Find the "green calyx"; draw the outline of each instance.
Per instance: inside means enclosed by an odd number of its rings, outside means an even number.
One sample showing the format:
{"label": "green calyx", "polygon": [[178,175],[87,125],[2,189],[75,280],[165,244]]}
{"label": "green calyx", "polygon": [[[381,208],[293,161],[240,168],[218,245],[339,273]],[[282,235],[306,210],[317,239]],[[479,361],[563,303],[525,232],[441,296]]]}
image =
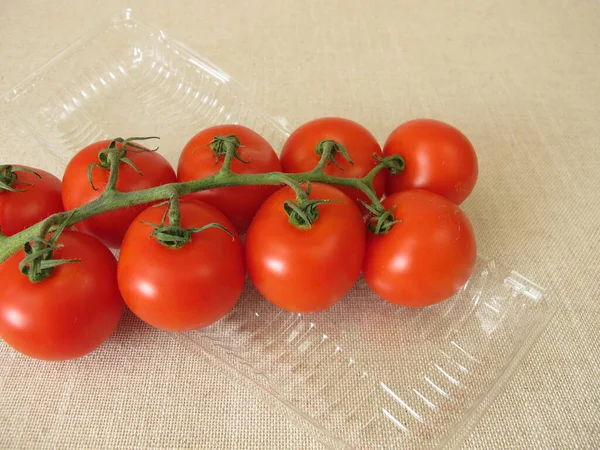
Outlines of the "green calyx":
{"label": "green calyx", "polygon": [[308,199],[311,191],[311,185],[309,182],[305,191],[299,188],[295,189],[296,193],[296,199],[297,203],[290,200],[285,201],[283,206],[285,211],[288,216],[290,224],[301,229],[310,229],[319,216],[318,206],[327,203],[336,202],[336,200]]}
{"label": "green calyx", "polygon": [[349,163],[353,165],[354,163],[344,145],[336,141],[332,140],[321,140],[317,145],[315,149],[316,154],[321,157],[325,155],[328,165],[333,163],[337,167],[342,170],[343,169],[338,163],[335,159],[336,154],[341,154]]}
{"label": "green calyx", "polygon": [[196,228],[184,228],[180,226],[172,225],[166,225],[162,223],[159,225],[148,222],[141,222],[154,228],[154,230],[151,235],[153,237],[162,245],[169,248],[181,248],[192,240],[192,235],[206,230],[210,228],[218,228],[230,235],[234,239],[234,235],[225,227],[218,223],[210,223],[202,227]]}
{"label": "green calyx", "polygon": [[289,222],[295,227],[303,229],[310,229],[319,216],[319,212],[317,206],[321,204],[332,202],[332,200],[309,200],[296,203],[288,199],[284,204],[284,209],[289,218]]}
{"label": "green calyx", "polygon": [[[225,232],[231,236],[232,240],[235,239],[234,235],[224,226],[218,223],[210,223],[198,228],[185,228],[180,225],[180,220],[179,199],[176,193],[172,193],[169,201],[169,205],[163,216],[160,224],[156,224],[149,222],[142,222],[143,224],[151,226],[154,229],[151,235],[162,245],[169,248],[181,248],[192,240],[193,234],[202,232],[210,228],[217,228]],[[161,206],[163,203],[155,206]],[[168,217],[168,224],[166,223]]]}
{"label": "green calyx", "polygon": [[369,230],[375,234],[385,234],[389,232],[396,223],[400,223],[402,220],[394,220],[393,208],[386,210],[381,206],[376,206],[368,204],[361,200],[360,201],[370,213],[367,222]]}
{"label": "green calyx", "polygon": [[222,156],[225,158],[227,154],[245,164],[251,163],[249,160],[244,160],[238,152],[239,148],[242,147],[240,139],[235,135],[231,134],[231,135],[222,136],[218,135],[214,137],[212,141],[208,145],[215,155],[215,163],[217,163]]}
{"label": "green calyx", "polygon": [[98,189],[94,186],[92,174],[94,167],[110,170],[111,168],[111,158],[117,158],[121,164],[121,162],[131,166],[140,176],[144,176],[127,156],[128,152],[155,152],[159,148],[149,149],[138,144],[135,141],[154,139],[160,139],[159,137],[151,136],[149,137],[131,137],[126,139],[120,138],[116,138],[111,141],[108,147],[101,150],[98,155],[98,162],[91,163],[88,167],[87,175],[91,186],[94,190]]}
{"label": "green calyx", "polygon": [[34,238],[24,244],[24,248],[25,258],[20,262],[19,267],[20,272],[28,277],[32,283],[37,283],[42,281],[49,277],[53,272],[54,268],[63,264],[79,262],[79,259],[53,259],[53,252],[57,249],[63,246],[56,242],[67,225],[68,218],[54,231],[49,239],[46,239],[47,231],[52,227],[52,221],[50,221],[43,227],[41,235]]}
{"label": "green calyx", "polygon": [[395,175],[400,173],[405,170],[405,162],[403,157],[397,154],[385,157],[381,157],[375,153],[373,156],[376,160],[390,171],[390,173]]}
{"label": "green calyx", "polygon": [[[16,189],[12,186],[17,182],[18,178],[18,171],[25,172],[33,174],[39,178],[42,178],[38,173],[30,169],[23,167],[8,165],[0,165],[0,192],[8,191],[11,192],[24,192],[25,190],[20,189]],[[32,183],[22,181],[18,182],[23,185],[32,185]]]}

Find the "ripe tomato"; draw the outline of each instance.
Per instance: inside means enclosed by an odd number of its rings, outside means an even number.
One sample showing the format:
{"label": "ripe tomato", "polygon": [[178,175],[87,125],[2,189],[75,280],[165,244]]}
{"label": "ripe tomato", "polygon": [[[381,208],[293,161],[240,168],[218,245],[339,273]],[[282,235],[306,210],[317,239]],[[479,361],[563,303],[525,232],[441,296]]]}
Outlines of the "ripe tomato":
{"label": "ripe tomato", "polygon": [[[239,174],[277,172],[282,171],[277,155],[269,143],[257,133],[241,125],[220,125],[208,128],[195,135],[185,146],[180,157],[177,172],[177,179],[181,182],[204,178],[216,174],[221,168],[225,157],[221,156],[217,159],[209,144],[217,136],[235,135],[240,141],[241,145],[237,152],[246,163],[234,158],[231,165],[232,172]],[[245,233],[256,211],[268,196],[277,190],[277,186],[261,185],[263,186],[240,186],[211,189],[190,194],[191,198],[199,199],[219,208],[235,226],[236,230],[241,234]]]}
{"label": "ripe tomato", "polygon": [[388,138],[384,146],[384,155],[400,154],[405,159],[405,170],[398,174],[394,175],[386,171],[386,191],[388,195],[408,189],[423,189],[439,194],[457,204],[465,200],[472,191],[476,183],[478,172],[477,156],[472,145],[465,135],[455,128],[443,122],[429,119],[417,119],[403,124],[396,128]]}
{"label": "ripe tomato", "polygon": [[[110,145],[111,140],[103,140],[90,145],[79,151],[68,164],[63,177],[63,191],[62,196],[64,205],[67,210],[77,208],[98,198],[104,190],[108,181],[110,170],[98,167],[94,167],[92,171],[92,179],[97,191],[91,186],[88,177],[88,168],[91,163],[98,162],[98,153]],[[127,192],[145,189],[177,181],[174,171],[165,158],[155,152],[138,152],[130,151],[126,155],[141,173],[141,175],[127,164],[122,162],[119,167],[118,181],[116,186],[119,191]],[[76,225],[79,230],[97,237],[111,248],[118,248],[129,225],[138,214],[149,205],[137,205],[112,211],[108,211],[83,221]]]}
{"label": "ripe tomato", "polygon": [[394,219],[399,220],[387,234],[377,235],[370,233],[368,237],[363,272],[366,281],[374,292],[388,301],[404,306],[418,307],[434,304],[446,299],[455,294],[468,279],[476,263],[476,244],[471,224],[466,216],[457,205],[436,194],[421,190],[409,190],[394,194],[384,200],[383,204],[386,209],[393,208]]}
{"label": "ripe tomato", "polygon": [[291,188],[285,186],[267,199],[256,214],[248,230],[245,241],[247,269],[251,280],[264,297],[276,305],[289,311],[303,313],[317,312],[329,308],[341,299],[351,288],[359,276],[364,254],[366,234],[363,220],[359,209],[349,197],[335,187],[313,182],[309,199],[330,199],[336,202],[318,205],[319,216],[310,228],[300,229],[291,224],[283,206],[286,200],[295,200],[296,196]]}
{"label": "ripe tomato", "polygon": [[153,228],[144,222],[160,224],[167,205],[146,208],[134,221],[127,232],[122,244],[118,266],[118,283],[125,302],[134,314],[152,326],[171,331],[188,331],[208,326],[225,316],[235,305],[242,292],[245,275],[242,244],[230,221],[215,207],[197,200],[182,200],[180,204],[181,225],[186,228],[198,228],[213,222],[221,224],[234,234],[234,239],[222,230],[213,227],[192,235],[192,240],[180,248],[165,247],[152,237]]}
{"label": "ripe tomato", "polygon": [[49,277],[37,283],[32,283],[19,270],[19,264],[24,257],[22,250],[13,255],[0,265],[0,282],[3,287],[3,293],[0,297],[0,336],[16,350],[31,357],[47,360],[65,360],[83,356],[100,346],[115,330],[121,317],[124,307],[116,281],[117,262],[111,252],[101,243],[91,236],[76,231],[64,230],[57,242],[64,245],[53,252],[53,259],[80,259],[80,262],[68,263],[55,267]]}
{"label": "ripe tomato", "polygon": [[[59,179],[46,171],[25,166],[11,166],[13,170],[22,167],[34,171],[38,176],[33,173],[25,171],[9,171],[18,177],[10,187],[20,192],[14,192],[0,189],[0,230],[7,236],[13,235],[29,227],[53,214],[64,211],[61,196],[61,183]],[[6,165],[1,173],[6,174]]]}
{"label": "ripe tomato", "polygon": [[[301,126],[292,133],[284,144],[280,157],[284,172],[291,173],[307,172],[315,168],[320,160],[320,156],[315,150],[321,140],[332,140],[344,146],[354,164],[347,161],[342,154],[336,152],[334,158],[335,163],[329,162],[325,167],[324,172],[329,175],[338,177],[357,178],[365,176],[378,162],[373,155],[382,156],[381,148],[372,134],[365,128],[357,123],[347,119],[332,117],[313,120]],[[374,179],[373,186],[378,197],[383,197],[385,186],[385,175],[382,170]],[[337,187],[354,200],[361,199],[369,204],[367,196],[361,191],[353,188],[343,187]]]}

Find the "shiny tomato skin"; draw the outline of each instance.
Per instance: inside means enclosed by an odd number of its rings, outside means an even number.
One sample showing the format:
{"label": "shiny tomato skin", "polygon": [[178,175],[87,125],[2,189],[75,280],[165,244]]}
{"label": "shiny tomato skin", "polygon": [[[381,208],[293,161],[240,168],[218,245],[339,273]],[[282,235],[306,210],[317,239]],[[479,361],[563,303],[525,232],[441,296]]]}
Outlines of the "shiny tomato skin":
{"label": "shiny tomato skin", "polygon": [[398,174],[391,174],[388,170],[386,176],[386,191],[388,195],[408,189],[424,189],[440,195],[457,204],[462,203],[470,194],[475,186],[478,174],[478,165],[476,153],[472,145],[465,135],[457,129],[450,125],[440,121],[429,119],[417,119],[405,123],[396,128],[390,135],[385,143],[383,152],[386,157],[398,153],[405,159],[405,170]]}
{"label": "shiny tomato skin", "polygon": [[310,229],[299,229],[290,223],[283,207],[285,200],[295,200],[295,195],[291,188],[284,187],[268,198],[255,215],[246,236],[245,245],[247,266],[250,279],[264,297],[274,304],[288,311],[300,313],[311,313],[325,310],[341,300],[352,287],[360,274],[364,254],[366,234],[363,219],[357,206],[349,197],[335,187],[313,182],[310,199],[330,199],[336,201],[318,206],[319,216]]}
{"label": "shiny tomato skin", "polygon": [[[337,117],[326,117],[309,121],[295,130],[285,142],[280,155],[282,165],[284,172],[291,173],[307,172],[315,168],[321,158],[315,151],[317,144],[322,140],[333,140],[344,145],[354,164],[350,164],[341,153],[336,153],[335,160],[340,167],[332,163],[327,164],[324,171],[328,175],[347,178],[359,178],[365,176],[378,162],[373,155],[382,156],[382,150],[374,136],[363,126],[353,121]],[[385,189],[385,175],[382,170],[375,178],[373,183],[375,191],[378,197],[382,197]],[[354,201],[361,199],[368,202],[366,195],[357,189],[345,187],[338,187]]]}
{"label": "shiny tomato skin", "polygon": [[[179,160],[177,172],[178,181],[182,182],[200,179],[216,174],[221,168],[224,160],[223,156],[216,160],[215,155],[208,144],[217,136],[236,135],[240,141],[241,145],[237,152],[246,163],[234,158],[231,165],[232,172],[239,174],[254,174],[272,172],[278,172],[282,170],[278,157],[271,145],[259,134],[248,128],[240,125],[229,124],[214,126],[203,130],[197,134],[187,143],[182,152]],[[216,188],[189,194],[189,197],[204,201],[220,209],[233,223],[238,233],[244,234],[257,210],[267,197],[277,190],[279,186],[265,185],[240,186]]]}
{"label": "shiny tomato skin", "polygon": [[61,265],[55,268],[49,277],[37,283],[31,283],[28,278],[20,273],[18,266],[24,255],[23,251],[17,252],[0,265],[0,282],[4,288],[0,300],[0,336],[11,346],[21,353],[34,358],[46,360],[66,360],[84,356],[100,346],[116,329],[125,307],[118,289],[116,277],[117,264],[114,256],[102,243],[93,237],[77,231],[65,230],[57,241],[64,246],[52,252],[54,259],[80,259],[80,261]]}
{"label": "shiny tomato skin", "polygon": [[[88,180],[87,173],[90,164],[98,161],[98,153],[109,146],[111,140],[104,140],[92,144],[79,151],[67,165],[63,178],[63,203],[67,210],[75,209],[96,199],[104,192],[110,173],[109,169],[94,167],[92,174],[93,183],[97,190],[93,189]],[[127,164],[122,162],[119,167],[119,173],[116,187],[120,191],[125,192],[136,191],[174,182],[176,178],[175,172],[166,159],[156,152],[138,152],[130,151],[126,155],[143,175],[138,174],[134,169]],[[149,205],[137,205],[103,213],[80,222],[76,225],[77,229],[88,234],[95,236],[111,248],[118,248],[128,227],[136,216]]]}
{"label": "shiny tomato skin", "polygon": [[393,208],[394,219],[399,220],[386,235],[368,234],[363,273],[365,279],[372,290],[386,300],[403,306],[418,307],[426,306],[440,302],[452,296],[464,285],[472,273],[476,260],[476,243],[472,227],[467,217],[456,204],[436,194],[421,190],[409,190],[394,194],[384,200],[383,204],[386,209]]}
{"label": "shiny tomato skin", "polygon": [[172,331],[187,331],[205,327],[219,320],[233,308],[242,292],[245,276],[242,244],[230,221],[213,206],[197,200],[189,199],[180,202],[181,226],[188,228],[198,228],[214,221],[224,226],[234,234],[234,239],[223,230],[211,228],[193,235],[192,241],[180,248],[169,248],[162,245],[151,235],[153,228],[141,222],[160,223],[167,205],[146,208],[134,221],[127,232],[122,244],[118,268],[118,283],[125,302],[134,314],[147,323],[160,329]]}
{"label": "shiny tomato skin", "polygon": [[11,236],[31,226],[53,214],[64,211],[61,194],[61,182],[57,177],[43,170],[26,166],[13,165],[14,168],[21,167],[35,171],[40,177],[26,171],[17,171],[17,181],[10,187],[24,192],[14,192],[8,191],[0,192],[0,228],[3,234]]}

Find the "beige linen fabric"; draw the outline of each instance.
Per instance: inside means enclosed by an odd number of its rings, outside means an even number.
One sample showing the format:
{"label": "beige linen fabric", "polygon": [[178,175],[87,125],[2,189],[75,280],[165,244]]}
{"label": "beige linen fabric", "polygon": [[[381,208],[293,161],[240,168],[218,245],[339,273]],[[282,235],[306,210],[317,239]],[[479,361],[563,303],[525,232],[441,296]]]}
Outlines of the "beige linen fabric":
{"label": "beige linen fabric", "polygon": [[[600,308],[599,304],[600,198],[600,2],[588,0],[435,1],[352,0],[292,2],[246,1],[194,2],[87,0],[79,2],[1,2],[0,91],[5,92],[105,17],[128,7],[221,66],[249,91],[256,103],[271,114],[287,117],[292,127],[322,115],[342,115],[366,125],[381,142],[401,121],[424,116],[448,121],[464,131],[476,147],[480,161],[480,182],[464,206],[476,230],[480,250],[548,288],[559,311],[529,355],[462,446],[468,448],[592,448],[600,446]],[[23,358],[0,341],[0,448],[321,448],[319,443],[240,387],[224,372],[196,358],[167,335],[149,329],[127,315],[113,339],[83,360],[49,365]],[[37,165],[60,175],[62,169],[51,160],[40,160],[40,152],[31,136],[16,135],[8,121],[1,121],[0,160]]]}

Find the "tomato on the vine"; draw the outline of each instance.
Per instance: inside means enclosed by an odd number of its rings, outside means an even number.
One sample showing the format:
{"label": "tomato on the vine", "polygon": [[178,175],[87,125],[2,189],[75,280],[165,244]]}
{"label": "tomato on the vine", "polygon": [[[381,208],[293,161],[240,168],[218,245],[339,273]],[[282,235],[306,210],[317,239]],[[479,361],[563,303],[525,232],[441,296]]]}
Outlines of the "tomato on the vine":
{"label": "tomato on the vine", "polygon": [[[224,157],[213,150],[211,143],[216,136],[228,136],[233,135],[239,139],[240,146],[236,152],[239,158],[232,158],[231,171],[238,174],[254,174],[281,171],[281,166],[277,155],[272,147],[262,136],[250,129],[240,125],[228,124],[211,127],[203,130],[197,134],[187,143],[182,152],[178,163],[177,178],[180,182],[195,180],[207,177],[216,174],[223,165]],[[220,209],[235,226],[236,230],[241,234],[245,233],[255,213],[265,199],[279,188],[276,186],[266,185],[242,186],[225,187],[210,189],[190,194],[189,197],[204,201]]]}
{"label": "tomato on the vine", "polygon": [[53,214],[64,211],[61,196],[61,181],[53,175],[45,171],[31,167],[15,165],[0,166],[0,180],[5,187],[0,186],[0,229],[3,234],[11,236],[29,227]]}
{"label": "tomato on the vine", "polygon": [[285,201],[296,201],[295,191],[289,187],[282,188],[266,200],[256,214],[248,230],[245,242],[246,262],[250,279],[262,295],[275,305],[292,312],[307,313],[325,310],[340,300],[352,288],[360,273],[364,255],[366,234],[363,219],[357,206],[349,197],[335,187],[313,182],[309,200],[333,200],[317,206],[318,216],[310,228],[299,228],[292,224],[284,207]]}
{"label": "tomato on the vine", "polygon": [[18,351],[31,357],[47,360],[64,360],[80,357],[92,351],[102,344],[115,330],[120,320],[124,307],[118,288],[116,276],[117,264],[114,256],[103,244],[93,237],[76,231],[64,230],[58,240],[59,247],[53,251],[53,259],[76,259],[81,261],[56,266],[49,277],[33,284],[18,268],[25,255],[23,250],[14,254],[0,265],[0,282],[3,290],[0,299],[0,335],[7,343]]}
{"label": "tomato on the vine", "polygon": [[383,152],[385,156],[399,153],[405,160],[405,170],[398,174],[386,173],[386,191],[388,195],[408,189],[424,189],[440,195],[458,204],[465,200],[473,190],[477,179],[478,171],[477,157],[472,145],[465,135],[450,125],[440,121],[429,119],[417,119],[403,124],[396,128],[390,135],[385,143]]}
{"label": "tomato on the vine", "polygon": [[[323,141],[334,141],[344,147],[352,163],[344,156],[343,151],[335,150],[333,154],[333,160],[328,160],[324,168],[324,173],[331,176],[349,178],[361,178],[371,171],[379,162],[376,157],[382,157],[382,151],[375,137],[363,126],[351,120],[335,117],[326,117],[307,122],[295,130],[286,141],[281,152],[281,162],[284,172],[291,173],[307,172],[315,168],[318,164],[321,157],[317,149],[318,144]],[[385,174],[381,172],[373,179],[373,187],[378,197],[383,197],[385,186]],[[367,196],[357,188],[338,187],[353,200],[361,199],[368,202]]]}
{"label": "tomato on the vine", "polygon": [[393,218],[398,221],[387,234],[368,234],[363,271],[365,279],[372,290],[386,300],[403,306],[420,307],[437,303],[450,297],[460,289],[468,279],[476,263],[476,244],[472,228],[468,219],[458,206],[445,198],[431,192],[420,190],[408,190],[388,196],[382,203],[386,209],[392,208]]}
{"label": "tomato on the vine", "polygon": [[199,228],[215,222],[228,229],[234,237],[217,228],[209,228],[191,235],[191,241],[179,248],[172,248],[162,245],[152,234],[154,229],[149,223],[160,225],[166,212],[167,205],[150,207],[143,211],[130,226],[123,241],[118,266],[118,283],[125,302],[134,314],[147,323],[162,330],[183,331],[198,329],[212,324],[224,316],[234,307],[243,289],[245,274],[242,244],[230,221],[221,212],[211,205],[197,200],[189,199],[180,202],[181,226],[188,229]]}
{"label": "tomato on the vine", "polygon": [[[75,209],[96,199],[104,192],[109,179],[110,169],[94,166],[91,173],[93,186],[88,178],[88,168],[91,164],[98,163],[98,155],[101,150],[108,148],[112,141],[104,140],[92,144],[79,151],[67,165],[63,178],[63,190],[62,197],[64,205],[67,210]],[[173,169],[164,157],[156,152],[144,151],[128,146],[127,158],[131,161],[135,168],[124,162],[120,162],[116,189],[122,192],[127,192],[145,189],[176,181],[176,175]],[[78,223],[77,228],[82,231],[98,238],[110,247],[115,248],[119,247],[127,228],[138,214],[149,205],[137,205],[111,211],[107,211]]]}

